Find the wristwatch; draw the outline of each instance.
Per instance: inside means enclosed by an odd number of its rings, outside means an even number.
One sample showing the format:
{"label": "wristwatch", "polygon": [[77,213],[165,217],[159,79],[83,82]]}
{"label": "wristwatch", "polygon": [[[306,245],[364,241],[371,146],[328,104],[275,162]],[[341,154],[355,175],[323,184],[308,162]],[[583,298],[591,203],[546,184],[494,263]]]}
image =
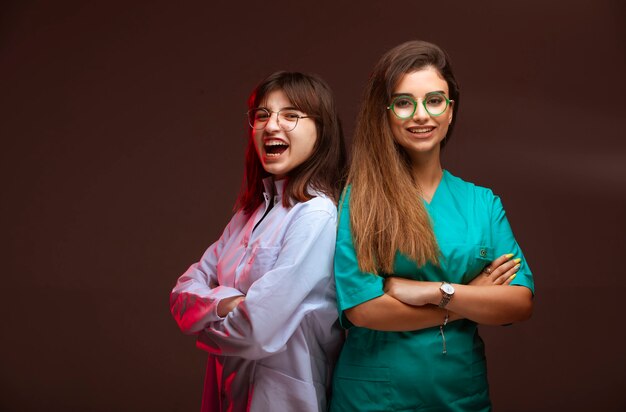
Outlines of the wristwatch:
{"label": "wristwatch", "polygon": [[442,298],[439,304],[437,305],[441,308],[445,308],[453,296],[455,292],[454,288],[450,283],[446,282],[442,282],[441,286],[439,288],[442,294]]}

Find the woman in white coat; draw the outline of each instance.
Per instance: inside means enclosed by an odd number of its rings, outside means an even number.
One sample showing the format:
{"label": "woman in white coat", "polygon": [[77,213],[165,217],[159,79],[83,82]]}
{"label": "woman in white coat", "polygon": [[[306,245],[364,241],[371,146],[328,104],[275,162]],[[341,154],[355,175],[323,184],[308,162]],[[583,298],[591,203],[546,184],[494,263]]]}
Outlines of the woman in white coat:
{"label": "woman in white coat", "polygon": [[170,310],[184,333],[197,334],[197,346],[209,353],[202,411],[326,411],[332,368],[341,345],[343,335],[338,325],[333,274],[333,260],[336,232],[336,203],[343,184],[345,156],[343,136],[330,88],[316,76],[301,73],[277,72],[265,79],[253,92],[248,102],[250,133],[245,165],[245,179],[235,207],[236,212],[219,240],[210,246],[199,262],[192,265],[179,279],[171,294]]}

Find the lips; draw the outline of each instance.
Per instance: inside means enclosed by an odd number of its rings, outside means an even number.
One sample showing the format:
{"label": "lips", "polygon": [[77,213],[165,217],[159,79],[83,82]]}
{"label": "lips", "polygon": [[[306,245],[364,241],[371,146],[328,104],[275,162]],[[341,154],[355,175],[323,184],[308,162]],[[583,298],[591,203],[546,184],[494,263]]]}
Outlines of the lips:
{"label": "lips", "polygon": [[415,127],[407,128],[406,130],[415,135],[426,135],[430,133],[435,130],[435,126],[421,126],[419,127]]}

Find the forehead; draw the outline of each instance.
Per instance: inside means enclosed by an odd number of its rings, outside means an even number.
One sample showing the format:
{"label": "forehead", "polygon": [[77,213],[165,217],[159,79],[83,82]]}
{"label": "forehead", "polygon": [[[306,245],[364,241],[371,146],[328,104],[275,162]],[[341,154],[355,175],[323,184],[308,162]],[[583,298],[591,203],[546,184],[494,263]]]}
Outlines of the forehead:
{"label": "forehead", "polygon": [[442,90],[448,95],[449,92],[447,83],[438,70],[432,67],[428,67],[402,75],[396,85],[393,91],[394,94],[401,93],[405,93],[417,96],[422,96],[429,92]]}

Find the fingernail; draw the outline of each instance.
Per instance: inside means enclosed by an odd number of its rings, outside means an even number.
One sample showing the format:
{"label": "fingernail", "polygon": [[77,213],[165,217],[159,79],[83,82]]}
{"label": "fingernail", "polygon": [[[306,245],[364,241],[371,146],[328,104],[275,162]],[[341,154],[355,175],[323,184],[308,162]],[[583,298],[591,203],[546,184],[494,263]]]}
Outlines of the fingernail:
{"label": "fingernail", "polygon": [[520,263],[521,262],[521,258],[517,258],[515,259],[514,260],[515,263]]}
{"label": "fingernail", "polygon": [[517,273],[513,274],[509,279],[510,280],[512,280],[516,277]]}
{"label": "fingernail", "polygon": [[515,255],[512,253],[508,253],[510,254],[506,254],[505,256],[508,260],[509,259]]}
{"label": "fingernail", "polygon": [[514,267],[515,268],[513,269],[517,271],[520,267],[522,265],[518,264]]}

